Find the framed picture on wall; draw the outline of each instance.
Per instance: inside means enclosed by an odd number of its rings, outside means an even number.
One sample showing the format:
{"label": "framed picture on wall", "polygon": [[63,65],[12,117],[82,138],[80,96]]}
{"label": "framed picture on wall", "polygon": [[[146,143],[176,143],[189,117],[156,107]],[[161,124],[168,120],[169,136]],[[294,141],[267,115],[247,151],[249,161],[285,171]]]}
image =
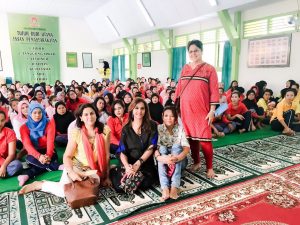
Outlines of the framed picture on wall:
{"label": "framed picture on wall", "polygon": [[142,53],[142,66],[145,67],[151,67],[151,53],[149,52],[144,52],[146,53]]}
{"label": "framed picture on wall", "polygon": [[0,53],[0,71],[3,71],[2,61],[1,50]]}
{"label": "framed picture on wall", "polygon": [[260,38],[256,39],[249,40],[248,51],[248,67],[252,68],[259,67],[290,67],[290,55],[291,35],[279,35],[281,36],[276,36]]}
{"label": "framed picture on wall", "polygon": [[74,67],[72,68],[78,67],[77,54],[77,52],[66,52],[67,67]]}
{"label": "framed picture on wall", "polygon": [[84,68],[93,68],[92,57],[92,53],[82,53],[83,67]]}

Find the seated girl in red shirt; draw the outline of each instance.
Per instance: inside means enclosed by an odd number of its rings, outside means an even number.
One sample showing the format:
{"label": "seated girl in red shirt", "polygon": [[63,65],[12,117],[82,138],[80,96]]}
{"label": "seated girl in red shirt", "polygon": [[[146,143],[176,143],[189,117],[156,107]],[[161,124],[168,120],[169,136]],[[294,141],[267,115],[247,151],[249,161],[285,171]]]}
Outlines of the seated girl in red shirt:
{"label": "seated girl in red shirt", "polygon": [[128,119],[128,113],[125,113],[125,106],[122,100],[117,100],[113,102],[112,107],[112,115],[108,118],[107,123],[111,131],[110,148],[110,153],[114,155],[115,155],[119,145],[121,137],[122,131],[123,126],[127,123]]}
{"label": "seated girl in red shirt", "polygon": [[27,180],[32,179],[36,176],[47,171],[53,171],[58,170],[59,164],[57,160],[58,158],[54,148],[55,130],[55,124],[52,119],[50,121],[46,118],[46,114],[43,108],[43,106],[37,103],[30,103],[29,107],[28,120],[26,123],[21,126],[20,131],[22,141],[25,149],[27,150],[28,154],[26,157],[26,161],[30,167],[28,170],[24,171],[23,175],[18,176],[19,184],[21,186],[23,186]]}
{"label": "seated girl in red shirt", "polygon": [[88,101],[83,98],[79,98],[74,90],[69,90],[67,96],[68,94],[68,99],[66,103],[66,107],[68,111],[70,111],[74,113],[79,107],[80,105],[84,103],[88,103]]}
{"label": "seated girl in red shirt", "polygon": [[17,139],[15,134],[14,131],[6,127],[5,128],[6,118],[6,114],[4,111],[0,111],[0,178],[3,178],[7,176],[13,176],[18,173],[21,172],[22,168],[22,164],[19,160],[15,160],[16,146],[16,141]]}
{"label": "seated girl in red shirt", "polygon": [[240,101],[240,93],[238,92],[233,92],[231,95],[231,103],[228,104],[228,108],[225,113],[227,117],[227,119],[233,122],[232,124],[239,130],[239,133],[241,133],[252,130],[255,130],[255,126],[253,124],[251,115],[251,111],[249,111],[245,105]]}

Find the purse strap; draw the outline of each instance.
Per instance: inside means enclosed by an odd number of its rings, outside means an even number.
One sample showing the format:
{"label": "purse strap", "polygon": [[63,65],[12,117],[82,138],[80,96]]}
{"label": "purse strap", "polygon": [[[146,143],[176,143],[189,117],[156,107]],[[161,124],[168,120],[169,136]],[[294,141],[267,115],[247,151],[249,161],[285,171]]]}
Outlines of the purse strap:
{"label": "purse strap", "polygon": [[180,94],[177,98],[180,98],[184,91],[188,85],[190,81],[191,81],[198,71],[200,71],[200,70],[206,63],[205,62],[202,64],[201,65],[191,77],[188,81],[184,88],[183,89]]}

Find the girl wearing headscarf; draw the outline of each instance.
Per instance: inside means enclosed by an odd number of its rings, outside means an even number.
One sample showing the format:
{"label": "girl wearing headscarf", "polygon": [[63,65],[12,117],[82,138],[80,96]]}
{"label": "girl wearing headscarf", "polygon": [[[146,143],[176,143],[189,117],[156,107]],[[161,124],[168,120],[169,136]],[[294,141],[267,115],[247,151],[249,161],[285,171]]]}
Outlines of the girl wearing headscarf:
{"label": "girl wearing headscarf", "polygon": [[55,114],[55,105],[57,101],[56,96],[54,95],[50,96],[49,99],[48,104],[49,104],[45,109],[47,116],[50,119],[52,119],[54,114]]}
{"label": "girl wearing headscarf", "polygon": [[163,121],[162,120],[163,105],[159,102],[159,95],[155,93],[151,95],[151,102],[148,104],[150,113],[151,119],[160,124],[162,124]]}
{"label": "girl wearing headscarf", "polygon": [[54,148],[55,130],[55,125],[52,119],[50,122],[46,117],[46,115],[43,106],[37,103],[29,103],[28,121],[20,127],[20,132],[22,141],[24,146],[28,153],[26,160],[30,167],[23,175],[18,176],[19,184],[21,186],[23,186],[27,180],[32,179],[36,176],[44,172],[49,171],[53,171],[58,170],[59,166],[57,159],[57,155]]}
{"label": "girl wearing headscarf", "polygon": [[[262,126],[261,121],[265,118],[264,113],[264,112],[263,108],[259,107],[258,106],[256,102],[255,95],[255,91],[253,90],[249,90],[246,95],[246,98],[242,101],[247,108],[247,109],[251,111],[251,115],[253,120],[254,125],[259,128],[263,127]],[[254,129],[254,126],[253,127]]]}
{"label": "girl wearing headscarf", "polygon": [[59,91],[56,96],[56,99],[57,101],[61,101],[65,102],[65,98],[66,96],[64,91]]}
{"label": "girl wearing headscarf", "polygon": [[59,146],[66,146],[68,141],[68,137],[67,133],[68,127],[72,121],[76,120],[75,119],[74,115],[71,112],[67,111],[66,106],[64,102],[60,101],[55,104],[55,113],[53,117],[54,118],[56,134],[55,141]]}
{"label": "girl wearing headscarf", "polygon": [[13,129],[16,135],[17,139],[17,149],[20,149],[20,151],[23,147],[23,145],[21,141],[20,131],[20,127],[27,122],[28,111],[29,103],[28,101],[20,101],[18,104],[18,113],[13,119],[11,122],[12,122]]}

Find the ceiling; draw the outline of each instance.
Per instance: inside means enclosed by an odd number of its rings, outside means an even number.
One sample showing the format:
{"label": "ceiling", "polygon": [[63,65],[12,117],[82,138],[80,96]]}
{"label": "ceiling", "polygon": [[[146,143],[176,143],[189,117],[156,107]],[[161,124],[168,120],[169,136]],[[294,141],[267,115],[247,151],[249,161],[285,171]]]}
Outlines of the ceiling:
{"label": "ceiling", "polygon": [[[156,25],[152,28],[147,22],[138,5],[136,0],[0,0],[0,12],[19,13],[45,15],[63,17],[68,17],[80,19],[84,19],[95,35],[99,43],[105,43],[117,41],[124,37],[131,37],[153,31],[159,29],[169,28],[187,21],[203,20],[208,15],[216,15],[216,12],[225,9],[233,10],[237,8],[247,7],[248,8],[264,4],[270,3],[270,0],[217,0],[218,5],[213,7],[210,5],[208,0],[141,0]],[[118,31],[121,36],[117,36],[105,16],[108,16]]]}

